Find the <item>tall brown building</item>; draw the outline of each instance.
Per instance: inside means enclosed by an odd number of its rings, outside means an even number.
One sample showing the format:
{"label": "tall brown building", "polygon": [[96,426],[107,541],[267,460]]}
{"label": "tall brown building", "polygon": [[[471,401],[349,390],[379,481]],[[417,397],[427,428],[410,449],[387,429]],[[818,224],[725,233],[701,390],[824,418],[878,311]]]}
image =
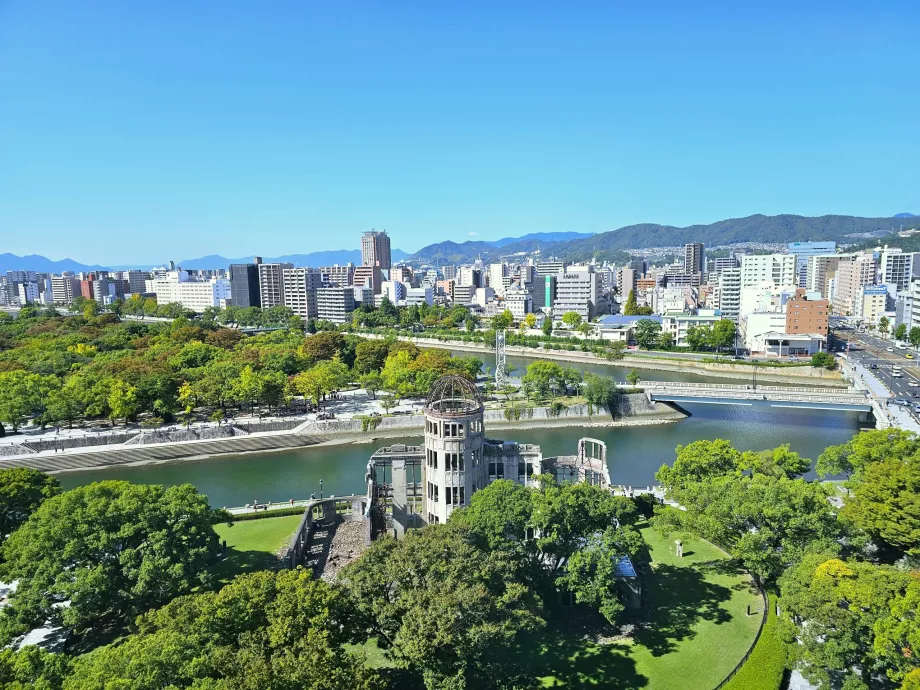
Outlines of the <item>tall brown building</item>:
{"label": "tall brown building", "polygon": [[384,270],[389,270],[391,267],[391,252],[390,239],[386,232],[370,231],[364,233],[362,237],[362,264],[365,266],[374,266]]}
{"label": "tall brown building", "polygon": [[826,337],[828,333],[829,302],[825,299],[807,299],[804,289],[798,289],[795,297],[788,300],[786,304],[786,334],[802,334],[809,333],[818,334]]}

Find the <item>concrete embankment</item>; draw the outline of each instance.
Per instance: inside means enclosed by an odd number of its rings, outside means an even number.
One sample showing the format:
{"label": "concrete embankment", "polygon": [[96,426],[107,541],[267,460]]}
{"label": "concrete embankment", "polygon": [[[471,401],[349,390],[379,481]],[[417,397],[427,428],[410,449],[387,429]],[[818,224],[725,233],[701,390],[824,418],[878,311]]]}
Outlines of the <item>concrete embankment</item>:
{"label": "concrete embankment", "polygon": [[[727,361],[721,363],[675,359],[650,355],[627,355],[621,360],[611,361],[589,352],[560,350],[546,350],[517,346],[506,346],[506,354],[526,358],[556,360],[571,363],[580,363],[693,374],[750,381],[755,369],[752,365]],[[847,383],[838,372],[807,366],[791,366],[783,367],[766,365],[756,367],[757,381],[797,384],[847,387]],[[398,339],[412,342],[421,347],[429,347],[481,354],[491,354],[492,348],[482,344],[426,338],[412,338],[403,336]],[[374,334],[362,333],[362,337],[384,337]]]}
{"label": "concrete embankment", "polygon": [[[85,471],[120,465],[140,465],[245,453],[279,451],[308,446],[363,442],[378,438],[394,438],[423,435],[424,415],[416,414],[366,419],[341,419],[305,422],[291,429],[213,439],[187,440],[139,445],[133,437],[127,444],[114,444],[58,453],[38,453],[24,456],[0,458],[0,468],[26,466],[52,473]],[[619,396],[612,412],[605,407],[589,409],[588,405],[572,405],[554,414],[546,407],[523,409],[506,415],[505,410],[486,410],[485,415],[486,428],[490,430],[503,430],[571,426],[590,427],[646,425],[674,422],[684,418],[685,414],[663,403],[651,403],[644,394],[626,394]]]}

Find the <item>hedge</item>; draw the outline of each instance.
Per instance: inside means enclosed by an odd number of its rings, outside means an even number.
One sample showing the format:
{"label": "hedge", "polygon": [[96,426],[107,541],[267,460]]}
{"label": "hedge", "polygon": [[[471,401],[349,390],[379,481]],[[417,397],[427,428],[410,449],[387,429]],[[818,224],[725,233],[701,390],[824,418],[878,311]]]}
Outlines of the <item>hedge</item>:
{"label": "hedge", "polygon": [[781,687],[788,662],[787,648],[780,636],[780,626],[775,610],[775,598],[771,597],[768,602],[768,617],[757,642],[748,659],[734,677],[724,686],[724,690],[777,690]]}
{"label": "hedge", "polygon": [[[232,514],[232,521],[235,522],[276,517],[281,517],[295,515],[301,515],[306,511],[306,506],[294,506],[281,509],[275,509],[261,510],[239,514]],[[218,522],[224,522],[223,519]]]}

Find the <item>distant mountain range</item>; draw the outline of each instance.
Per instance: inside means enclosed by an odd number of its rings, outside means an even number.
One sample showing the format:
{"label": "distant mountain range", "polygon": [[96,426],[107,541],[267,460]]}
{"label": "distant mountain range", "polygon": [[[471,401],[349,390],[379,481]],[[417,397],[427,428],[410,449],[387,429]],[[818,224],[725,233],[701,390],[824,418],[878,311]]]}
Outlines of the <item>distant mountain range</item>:
{"label": "distant mountain range", "polygon": [[[445,241],[427,246],[411,255],[399,249],[392,250],[393,261],[410,260],[414,262],[437,265],[465,263],[481,258],[487,262],[518,254],[536,252],[573,261],[583,261],[593,258],[618,262],[626,258],[624,250],[668,246],[677,246],[696,241],[704,242],[707,247],[745,243],[783,243],[795,241],[833,240],[841,244],[867,243],[894,234],[905,225],[903,221],[920,217],[909,213],[900,213],[890,218],[869,218],[835,215],[808,217],[793,215],[764,216],[758,215],[720,221],[711,224],[678,227],[646,223],[628,226],[598,234],[571,232],[530,233],[518,238],[508,237],[493,241],[474,240],[463,242]],[[65,271],[118,270],[133,268],[150,269],[152,265],[91,266],[69,259],[54,261],[39,255],[20,256],[0,253],[0,272],[12,270],[31,270],[48,273]],[[362,262],[360,249],[315,252],[263,258],[264,262],[285,262],[311,267]],[[176,262],[188,270],[224,268],[233,263],[250,263],[254,257],[227,258],[217,254]]]}
{"label": "distant mountain range", "polygon": [[77,272],[81,271],[102,270],[101,266],[91,266],[80,263],[69,258],[55,261],[40,255],[19,256],[11,253],[0,254],[0,272],[19,270],[28,270],[46,273],[59,273],[65,271]]}
{"label": "distant mountain range", "polygon": [[[791,215],[767,216],[759,214],[742,218],[725,220],[710,224],[679,227],[654,224],[632,225],[594,235],[561,241],[519,240],[502,245],[476,241],[458,243],[447,241],[427,246],[409,257],[414,261],[436,264],[468,262],[480,257],[484,260],[493,260],[522,251],[536,251],[572,261],[582,261],[592,259],[618,261],[624,258],[624,250],[668,246],[679,246],[690,242],[701,241],[709,247],[750,242],[765,243],[785,243],[795,241],[835,240],[840,244],[853,244],[869,238],[884,236],[900,227],[894,218],[867,218],[833,215],[814,217]],[[898,220],[913,216],[899,214]]]}

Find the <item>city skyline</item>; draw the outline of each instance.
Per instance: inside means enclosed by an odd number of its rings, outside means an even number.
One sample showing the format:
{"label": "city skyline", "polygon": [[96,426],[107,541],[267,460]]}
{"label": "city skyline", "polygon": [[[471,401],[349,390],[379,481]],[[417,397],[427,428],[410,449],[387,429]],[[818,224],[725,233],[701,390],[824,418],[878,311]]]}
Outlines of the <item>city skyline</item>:
{"label": "city skyline", "polygon": [[587,4],[575,11],[515,3],[442,8],[409,4],[389,8],[286,5],[280,8],[169,5],[140,8],[114,4],[91,11],[14,2],[4,5],[0,51],[0,131],[7,132],[0,172],[0,229],[12,254],[43,253],[110,264],[147,263],[152,245],[183,257],[218,253],[231,257],[342,249],[342,238],[374,228],[390,230],[393,246],[410,251],[438,239],[492,239],[543,231],[599,232],[642,221],[680,226],[755,213],[846,214],[875,217],[920,211],[912,165],[920,149],[914,118],[920,96],[906,86],[920,66],[904,30],[919,23],[920,9],[908,2],[892,2],[874,13],[834,3],[774,4],[768,10],[734,6],[629,8]]}

